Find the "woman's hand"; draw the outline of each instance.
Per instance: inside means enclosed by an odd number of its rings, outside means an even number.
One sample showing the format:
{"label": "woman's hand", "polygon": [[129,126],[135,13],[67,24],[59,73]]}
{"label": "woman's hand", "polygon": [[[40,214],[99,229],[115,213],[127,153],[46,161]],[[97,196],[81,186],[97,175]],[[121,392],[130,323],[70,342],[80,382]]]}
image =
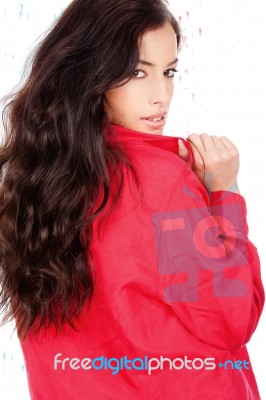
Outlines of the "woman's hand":
{"label": "woman's hand", "polygon": [[[212,192],[220,190],[225,190],[239,193],[239,189],[237,183],[237,177],[239,169],[239,153],[237,148],[227,137],[223,136],[219,138],[213,135],[211,136],[204,133],[199,135],[194,133],[188,136],[187,141],[190,143],[194,159],[192,169],[209,192]],[[179,142],[179,155],[184,161],[188,161],[189,155],[188,151],[180,139]]]}

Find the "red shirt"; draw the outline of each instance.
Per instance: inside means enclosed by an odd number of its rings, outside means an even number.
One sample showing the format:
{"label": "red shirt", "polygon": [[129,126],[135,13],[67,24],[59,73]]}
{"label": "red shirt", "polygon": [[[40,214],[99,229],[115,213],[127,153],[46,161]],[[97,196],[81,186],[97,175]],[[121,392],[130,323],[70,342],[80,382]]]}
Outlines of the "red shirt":
{"label": "red shirt", "polygon": [[95,291],[89,310],[85,305],[77,323],[78,332],[67,327],[67,334],[54,335],[53,329],[41,332],[37,338],[30,334],[22,344],[32,400],[83,400],[87,399],[108,400],[134,400],[138,399],[167,400],[259,400],[260,398],[246,347],[258,323],[264,304],[264,292],[261,280],[260,265],[256,247],[248,239],[245,199],[239,194],[223,191],[208,193],[191,169],[178,155],[178,138],[138,132],[114,125],[114,134],[110,140],[118,140],[126,148],[140,179],[143,196],[141,202],[132,178],[124,169],[125,180],[119,203],[100,238],[97,233],[98,218],[94,223],[91,247],[95,285]]}

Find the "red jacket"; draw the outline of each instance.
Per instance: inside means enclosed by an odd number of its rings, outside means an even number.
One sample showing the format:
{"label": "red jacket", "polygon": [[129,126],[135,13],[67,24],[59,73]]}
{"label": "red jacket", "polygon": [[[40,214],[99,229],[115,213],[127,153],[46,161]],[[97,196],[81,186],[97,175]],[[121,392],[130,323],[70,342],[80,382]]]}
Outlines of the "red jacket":
{"label": "red jacket", "polygon": [[119,203],[100,238],[97,234],[98,219],[94,222],[91,248],[95,281],[95,293],[89,309],[84,308],[78,320],[78,332],[67,328],[67,335],[54,336],[53,328],[35,338],[30,334],[22,344],[32,400],[140,400],[259,400],[260,398],[246,347],[258,323],[264,304],[264,292],[261,280],[259,259],[256,248],[248,239],[245,200],[240,194],[224,191],[208,193],[187,164],[178,155],[178,138],[137,132],[114,125],[115,135],[111,140],[118,140],[126,149],[139,176],[142,187],[142,202],[131,175],[125,172],[125,182]]}

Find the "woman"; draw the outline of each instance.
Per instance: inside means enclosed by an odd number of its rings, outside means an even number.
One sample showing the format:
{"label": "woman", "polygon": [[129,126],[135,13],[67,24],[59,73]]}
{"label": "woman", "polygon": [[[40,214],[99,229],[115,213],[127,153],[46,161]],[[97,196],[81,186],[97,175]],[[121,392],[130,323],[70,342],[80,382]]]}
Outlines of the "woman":
{"label": "woman", "polygon": [[236,185],[239,162],[237,149],[228,138],[193,134],[185,140],[162,135],[173,93],[173,82],[180,43],[180,28],[163,0],[74,0],[37,49],[28,81],[7,107],[6,140],[1,149],[1,245],[2,307],[6,308],[6,319],[14,318],[24,354],[31,398],[36,400],[53,399],[187,399],[260,399],[245,345],[257,326],[265,302],[256,247],[248,240],[245,201]]}

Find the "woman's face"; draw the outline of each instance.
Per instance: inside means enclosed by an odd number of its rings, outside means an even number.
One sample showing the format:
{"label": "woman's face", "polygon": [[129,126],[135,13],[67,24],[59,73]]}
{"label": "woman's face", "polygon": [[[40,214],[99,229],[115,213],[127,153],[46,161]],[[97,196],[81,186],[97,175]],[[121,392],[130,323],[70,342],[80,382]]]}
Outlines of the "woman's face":
{"label": "woman's face", "polygon": [[175,32],[169,22],[162,27],[152,31],[145,33],[140,44],[140,59],[133,76],[126,84],[117,88],[108,90],[105,94],[109,105],[106,110],[109,121],[114,124],[120,125],[133,130],[160,135],[162,134],[174,89],[174,80],[175,70],[177,63],[177,40]]}

